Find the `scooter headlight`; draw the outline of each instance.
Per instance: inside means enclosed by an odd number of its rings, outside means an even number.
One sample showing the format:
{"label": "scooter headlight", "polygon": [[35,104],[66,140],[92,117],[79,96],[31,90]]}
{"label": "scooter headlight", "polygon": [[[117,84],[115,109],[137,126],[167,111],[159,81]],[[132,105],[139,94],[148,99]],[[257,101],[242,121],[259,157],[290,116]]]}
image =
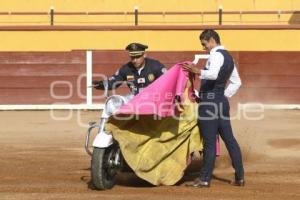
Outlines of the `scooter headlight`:
{"label": "scooter headlight", "polygon": [[121,96],[111,96],[106,102],[105,106],[105,110],[106,112],[109,116],[111,115],[125,103],[124,97],[123,99]]}

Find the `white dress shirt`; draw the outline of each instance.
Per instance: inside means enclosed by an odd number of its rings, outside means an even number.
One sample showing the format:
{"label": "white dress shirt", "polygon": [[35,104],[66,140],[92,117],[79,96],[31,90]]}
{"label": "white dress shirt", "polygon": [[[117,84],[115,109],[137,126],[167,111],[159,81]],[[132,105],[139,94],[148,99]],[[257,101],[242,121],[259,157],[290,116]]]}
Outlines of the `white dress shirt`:
{"label": "white dress shirt", "polygon": [[[217,46],[210,51],[210,55],[206,63],[205,68],[208,70],[201,70],[200,79],[212,80],[216,80],[218,76],[220,69],[224,62],[224,56],[219,52],[216,51],[219,49],[225,49],[224,46]],[[224,95],[227,97],[232,97],[237,91],[241,85],[241,80],[236,67],[234,63],[234,68],[232,73],[229,79],[229,84],[225,90]]]}
{"label": "white dress shirt", "polygon": [[138,69],[138,74],[140,75],[142,70],[144,69],[144,66]]}

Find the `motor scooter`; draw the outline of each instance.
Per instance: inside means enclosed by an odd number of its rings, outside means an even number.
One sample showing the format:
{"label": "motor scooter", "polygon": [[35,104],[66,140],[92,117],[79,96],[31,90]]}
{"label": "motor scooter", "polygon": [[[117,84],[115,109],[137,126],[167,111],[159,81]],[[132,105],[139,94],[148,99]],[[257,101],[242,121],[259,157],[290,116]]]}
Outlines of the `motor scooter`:
{"label": "motor scooter", "polygon": [[[91,122],[90,121],[85,140],[85,149],[87,153],[91,156],[91,173],[92,183],[96,189],[101,190],[111,189],[115,185],[117,173],[125,171],[131,171],[130,167],[126,163],[123,157],[117,141],[113,139],[113,135],[105,130],[105,126],[110,116],[124,104],[128,102],[135,95],[129,94],[124,96],[116,95],[108,96],[108,86],[107,81],[104,81],[104,94],[107,98],[99,122]],[[90,141],[92,130],[96,128],[98,129],[97,134],[92,143],[90,146]]]}

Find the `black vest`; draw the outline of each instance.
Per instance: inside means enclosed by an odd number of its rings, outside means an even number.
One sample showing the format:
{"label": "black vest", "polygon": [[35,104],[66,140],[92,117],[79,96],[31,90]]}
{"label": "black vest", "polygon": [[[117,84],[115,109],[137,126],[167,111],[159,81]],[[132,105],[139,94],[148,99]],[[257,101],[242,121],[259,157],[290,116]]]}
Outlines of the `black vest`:
{"label": "black vest", "polygon": [[[200,92],[207,93],[219,93],[224,94],[224,92],[226,84],[232,73],[234,68],[234,64],[232,56],[231,56],[227,50],[219,49],[216,51],[219,52],[223,55],[224,59],[224,62],[222,66],[221,67],[216,80],[210,80],[202,79],[201,82]],[[203,69],[206,70],[208,69]]]}

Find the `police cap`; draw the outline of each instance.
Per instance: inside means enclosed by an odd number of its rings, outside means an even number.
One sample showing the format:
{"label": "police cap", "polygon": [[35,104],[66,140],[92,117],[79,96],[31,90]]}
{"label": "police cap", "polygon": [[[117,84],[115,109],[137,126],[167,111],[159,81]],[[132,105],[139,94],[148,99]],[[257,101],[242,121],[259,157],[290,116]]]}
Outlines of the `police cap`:
{"label": "police cap", "polygon": [[145,45],[138,43],[132,43],[128,45],[127,45],[126,49],[129,53],[130,56],[139,56],[144,54],[146,48],[147,50],[148,46],[146,45]]}

